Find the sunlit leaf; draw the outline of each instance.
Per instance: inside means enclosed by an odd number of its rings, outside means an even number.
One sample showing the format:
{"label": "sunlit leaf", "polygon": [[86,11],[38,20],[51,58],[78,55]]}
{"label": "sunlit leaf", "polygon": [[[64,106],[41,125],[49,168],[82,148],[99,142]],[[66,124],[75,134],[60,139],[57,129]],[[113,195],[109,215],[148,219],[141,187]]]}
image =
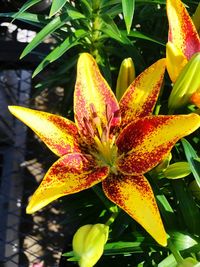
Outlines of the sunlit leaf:
{"label": "sunlit leaf", "polygon": [[68,0],[52,0],[52,3],[49,16],[50,17],[54,16],[55,14],[59,12],[62,7],[64,6],[67,1]]}
{"label": "sunlit leaf", "polygon": [[66,14],[64,14],[62,15],[57,17],[48,23],[34,38],[31,42],[27,45],[22,53],[20,58],[22,58],[32,51],[36,46],[42,42],[45,37],[52,33],[57,29],[63,26],[65,23],[69,18]]}
{"label": "sunlit leaf", "polygon": [[130,30],[132,23],[134,13],[135,5],[135,0],[122,0],[122,6],[124,18],[126,26],[126,27],[128,34],[130,31]]}
{"label": "sunlit leaf", "polygon": [[24,12],[32,6],[40,2],[42,0],[29,0],[24,3],[24,4],[17,13],[14,14],[12,22],[17,18]]}
{"label": "sunlit leaf", "polygon": [[82,30],[77,30],[74,34],[65,39],[65,41],[63,42],[55,48],[52,52],[48,54],[35,70],[32,76],[33,78],[49,64],[53,62],[62,56],[66,51],[75,46],[79,44],[79,39],[87,34],[84,30],[80,29]]}

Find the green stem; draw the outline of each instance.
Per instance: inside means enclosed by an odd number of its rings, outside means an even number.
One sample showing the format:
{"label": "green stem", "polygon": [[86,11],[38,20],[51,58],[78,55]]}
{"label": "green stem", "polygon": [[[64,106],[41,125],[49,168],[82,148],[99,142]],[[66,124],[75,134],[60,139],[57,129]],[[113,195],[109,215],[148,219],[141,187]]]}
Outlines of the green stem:
{"label": "green stem", "polygon": [[183,262],[183,258],[180,253],[176,248],[172,242],[171,241],[170,239],[168,242],[168,247],[172,253],[177,262],[178,263],[179,263]]}
{"label": "green stem", "polygon": [[112,214],[105,224],[105,225],[110,226],[115,220],[118,215],[118,212],[116,212],[112,213]]}

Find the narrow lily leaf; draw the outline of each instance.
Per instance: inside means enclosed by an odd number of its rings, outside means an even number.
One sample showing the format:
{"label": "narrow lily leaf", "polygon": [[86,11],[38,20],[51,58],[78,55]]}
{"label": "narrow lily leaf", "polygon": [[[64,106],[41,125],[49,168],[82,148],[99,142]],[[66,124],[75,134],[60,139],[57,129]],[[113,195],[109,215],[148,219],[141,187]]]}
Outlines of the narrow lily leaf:
{"label": "narrow lily leaf", "polygon": [[32,6],[40,2],[42,0],[28,0],[28,2],[27,0],[25,4],[24,2],[24,4],[16,14],[15,12],[15,16],[14,14],[12,22],[16,19],[23,13]]}
{"label": "narrow lily leaf", "polygon": [[116,142],[119,149],[119,152],[123,154],[118,161],[118,167],[123,173],[128,174],[139,174],[144,173],[148,171],[158,164],[163,158],[167,156],[170,151],[175,143],[181,138],[191,133],[197,129],[200,125],[200,116],[195,114],[191,114],[189,115],[165,116],[151,116],[137,119],[122,130]]}
{"label": "narrow lily leaf", "polygon": [[103,183],[103,189],[107,197],[121,208],[126,212],[133,218],[160,244],[166,246],[167,242],[167,238],[154,197],[153,192],[148,182],[144,176],[126,176],[117,174],[119,175],[110,175]]}
{"label": "narrow lily leaf", "polygon": [[127,32],[129,34],[132,23],[134,13],[135,5],[135,0],[122,0],[122,6],[124,18],[126,26]]}
{"label": "narrow lily leaf", "polygon": [[59,58],[66,52],[71,48],[79,44],[79,40],[87,34],[85,31],[80,29],[81,30],[78,30],[72,35],[68,37],[50,53],[44,58],[44,59],[38,66],[35,70],[32,76],[33,78],[49,64],[53,62]]}
{"label": "narrow lily leaf", "polygon": [[38,44],[40,44],[45,37],[52,33],[57,29],[63,26],[69,18],[66,14],[64,14],[55,18],[46,25],[34,38],[26,47],[22,53],[20,57],[21,58],[22,58],[32,51]]}
{"label": "narrow lily leaf", "polygon": [[78,144],[79,138],[78,132],[75,124],[67,119],[59,116],[48,113],[17,106],[9,106],[9,111],[15,116],[32,129],[43,141],[56,155],[61,156],[67,153],[80,152],[80,149]]}
{"label": "narrow lily leaf", "polygon": [[181,140],[183,145],[186,157],[190,165],[191,170],[197,183],[199,186],[200,188],[200,163],[195,160],[196,158],[197,160],[198,156],[196,152],[191,145],[186,139],[183,139]]}
{"label": "narrow lily leaf", "polygon": [[58,13],[65,4],[67,1],[68,0],[52,0],[52,3],[49,16],[50,17],[54,16],[57,12]]}
{"label": "narrow lily leaf", "polygon": [[91,55],[87,53],[82,53],[79,58],[77,69],[77,78],[75,87],[74,98],[74,105],[75,119],[85,141],[90,143],[95,141],[91,137],[96,130],[94,120],[98,120],[96,126],[98,130],[101,137],[102,125],[108,125],[108,120],[111,127],[119,125],[120,121],[119,112],[119,107],[116,99],[114,94],[111,90],[109,86],[106,81],[101,74],[97,65],[94,59]]}
{"label": "narrow lily leaf", "polygon": [[169,30],[168,41],[172,42],[178,49],[180,49],[187,58],[189,60],[194,53],[200,52],[200,40],[198,34],[194,25],[186,9],[180,0],[167,0],[167,12],[169,24]]}
{"label": "narrow lily leaf", "polygon": [[181,212],[182,216],[187,227],[193,234],[200,234],[200,227],[199,229],[200,221],[200,212],[198,207],[191,194],[189,190],[185,184],[183,180],[175,180],[177,181],[172,181],[172,183],[176,196],[178,203],[178,207]]}
{"label": "narrow lily leaf", "polygon": [[72,194],[87,189],[100,182],[107,177],[109,171],[109,167],[101,167],[97,166],[95,160],[90,155],[77,153],[71,153],[63,156],[50,167],[38,189],[37,189],[32,197],[30,202],[27,208],[27,213],[33,213],[38,210],[42,208],[54,200],[62,196]]}
{"label": "narrow lily leaf", "polygon": [[121,34],[119,30],[117,25],[115,23],[113,19],[107,14],[103,14],[102,16],[101,14],[101,18],[104,23],[113,33],[113,34],[117,34],[117,35],[121,36]]}
{"label": "narrow lily leaf", "polygon": [[[21,13],[23,14],[18,15],[17,19],[23,21],[27,22],[28,23],[32,22],[32,24],[33,24],[40,27],[43,25],[47,24],[49,20],[48,21],[44,15],[40,15],[26,12]],[[0,17],[4,17],[13,18],[16,13],[10,12],[8,13],[0,13]]]}
{"label": "narrow lily leaf", "polygon": [[128,124],[130,122],[136,117],[142,117],[150,115],[152,112],[156,103],[158,95],[160,91],[162,85],[165,69],[165,59],[161,59],[152,65],[139,75],[128,88],[120,101],[120,107],[122,119],[122,125]]}
{"label": "narrow lily leaf", "polygon": [[159,44],[163,46],[165,46],[165,43],[162,42],[154,39],[154,38],[149,37],[151,36],[147,36],[147,35],[142,33],[138,31],[130,31],[128,35],[128,36],[137,38],[146,40]]}

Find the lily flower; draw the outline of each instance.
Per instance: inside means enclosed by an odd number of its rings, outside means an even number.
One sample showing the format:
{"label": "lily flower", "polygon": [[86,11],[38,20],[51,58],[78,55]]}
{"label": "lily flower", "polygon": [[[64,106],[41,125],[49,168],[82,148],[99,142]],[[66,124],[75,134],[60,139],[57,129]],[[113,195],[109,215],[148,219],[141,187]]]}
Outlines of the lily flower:
{"label": "lily flower", "polygon": [[161,160],[167,156],[174,145],[180,138],[193,132],[200,126],[200,116],[196,114],[167,116],[163,115],[153,116],[152,113],[162,84],[165,68],[165,59],[159,60],[138,76],[128,88],[118,103],[114,94],[100,72],[96,62],[90,54],[84,53],[79,56],[77,68],[77,76],[74,95],[74,105],[75,123],[63,117],[22,107],[14,106],[9,107],[10,112],[31,128],[59,158],[49,169],[40,185],[33,195],[27,208],[27,213],[32,213],[40,209],[61,196],[72,194],[91,187],[101,181],[106,196],[134,219],[160,244],[164,246],[167,244],[166,235],[152,189],[144,174],[156,166]]}
{"label": "lily flower", "polygon": [[180,0],[167,0],[167,15],[169,24],[168,41],[166,48],[166,55],[167,69],[171,80],[174,84],[180,73],[183,68],[194,54],[200,51],[200,39],[196,28],[186,9],[183,4]]}

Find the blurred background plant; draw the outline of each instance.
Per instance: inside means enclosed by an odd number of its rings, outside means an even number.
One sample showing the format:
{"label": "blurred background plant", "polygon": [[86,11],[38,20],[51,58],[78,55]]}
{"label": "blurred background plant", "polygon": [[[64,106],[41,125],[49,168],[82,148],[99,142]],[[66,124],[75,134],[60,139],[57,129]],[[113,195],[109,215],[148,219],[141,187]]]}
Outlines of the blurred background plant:
{"label": "blurred background plant", "polygon": [[[80,53],[89,51],[96,59],[104,76],[115,91],[118,72],[123,59],[131,57],[135,65],[136,76],[158,59],[165,56],[165,45],[167,41],[168,25],[166,14],[166,0],[82,0],[78,1],[60,0],[45,1],[39,0],[30,0],[26,1],[11,1],[13,6],[19,8],[18,12],[0,13],[1,17],[10,19],[13,24],[18,20],[31,25],[37,29],[37,33],[21,53],[22,62],[27,55],[32,54],[39,59],[40,63],[33,72],[35,87],[33,91],[33,98],[45,91],[50,91],[60,87],[64,88],[62,96],[56,104],[52,101],[49,111],[73,118],[72,109],[74,84],[75,84],[77,59]],[[169,244],[167,248],[161,247],[136,223],[121,210],[110,227],[109,241],[105,246],[104,255],[95,266],[110,266],[114,264],[118,266],[143,266],[174,267],[181,263],[184,258],[193,257],[196,261],[200,261],[200,212],[199,208],[200,160],[198,156],[199,144],[199,137],[197,132],[178,143],[172,151],[172,157],[167,159],[147,175],[155,193],[166,230],[169,235]],[[74,224],[77,228],[82,225],[87,224],[104,223],[113,213],[113,206],[104,196],[100,187],[96,185],[93,189],[71,196],[60,199],[64,204],[66,213],[72,214],[66,223]],[[156,114],[168,114],[167,102],[171,89],[171,81],[166,73],[165,86],[155,109]],[[197,8],[199,1],[189,0],[184,2],[191,16]],[[50,44],[50,51],[37,52],[36,48],[48,40]],[[189,105],[181,109],[180,113],[199,112],[195,105]],[[65,257],[62,258],[63,266],[69,266]],[[66,244],[65,252],[72,249],[71,244]],[[199,18],[196,11],[195,24],[198,25]],[[64,254],[69,257],[73,256],[72,251]],[[39,8],[41,4],[45,5],[45,10]],[[184,170],[181,162],[184,162]]]}

